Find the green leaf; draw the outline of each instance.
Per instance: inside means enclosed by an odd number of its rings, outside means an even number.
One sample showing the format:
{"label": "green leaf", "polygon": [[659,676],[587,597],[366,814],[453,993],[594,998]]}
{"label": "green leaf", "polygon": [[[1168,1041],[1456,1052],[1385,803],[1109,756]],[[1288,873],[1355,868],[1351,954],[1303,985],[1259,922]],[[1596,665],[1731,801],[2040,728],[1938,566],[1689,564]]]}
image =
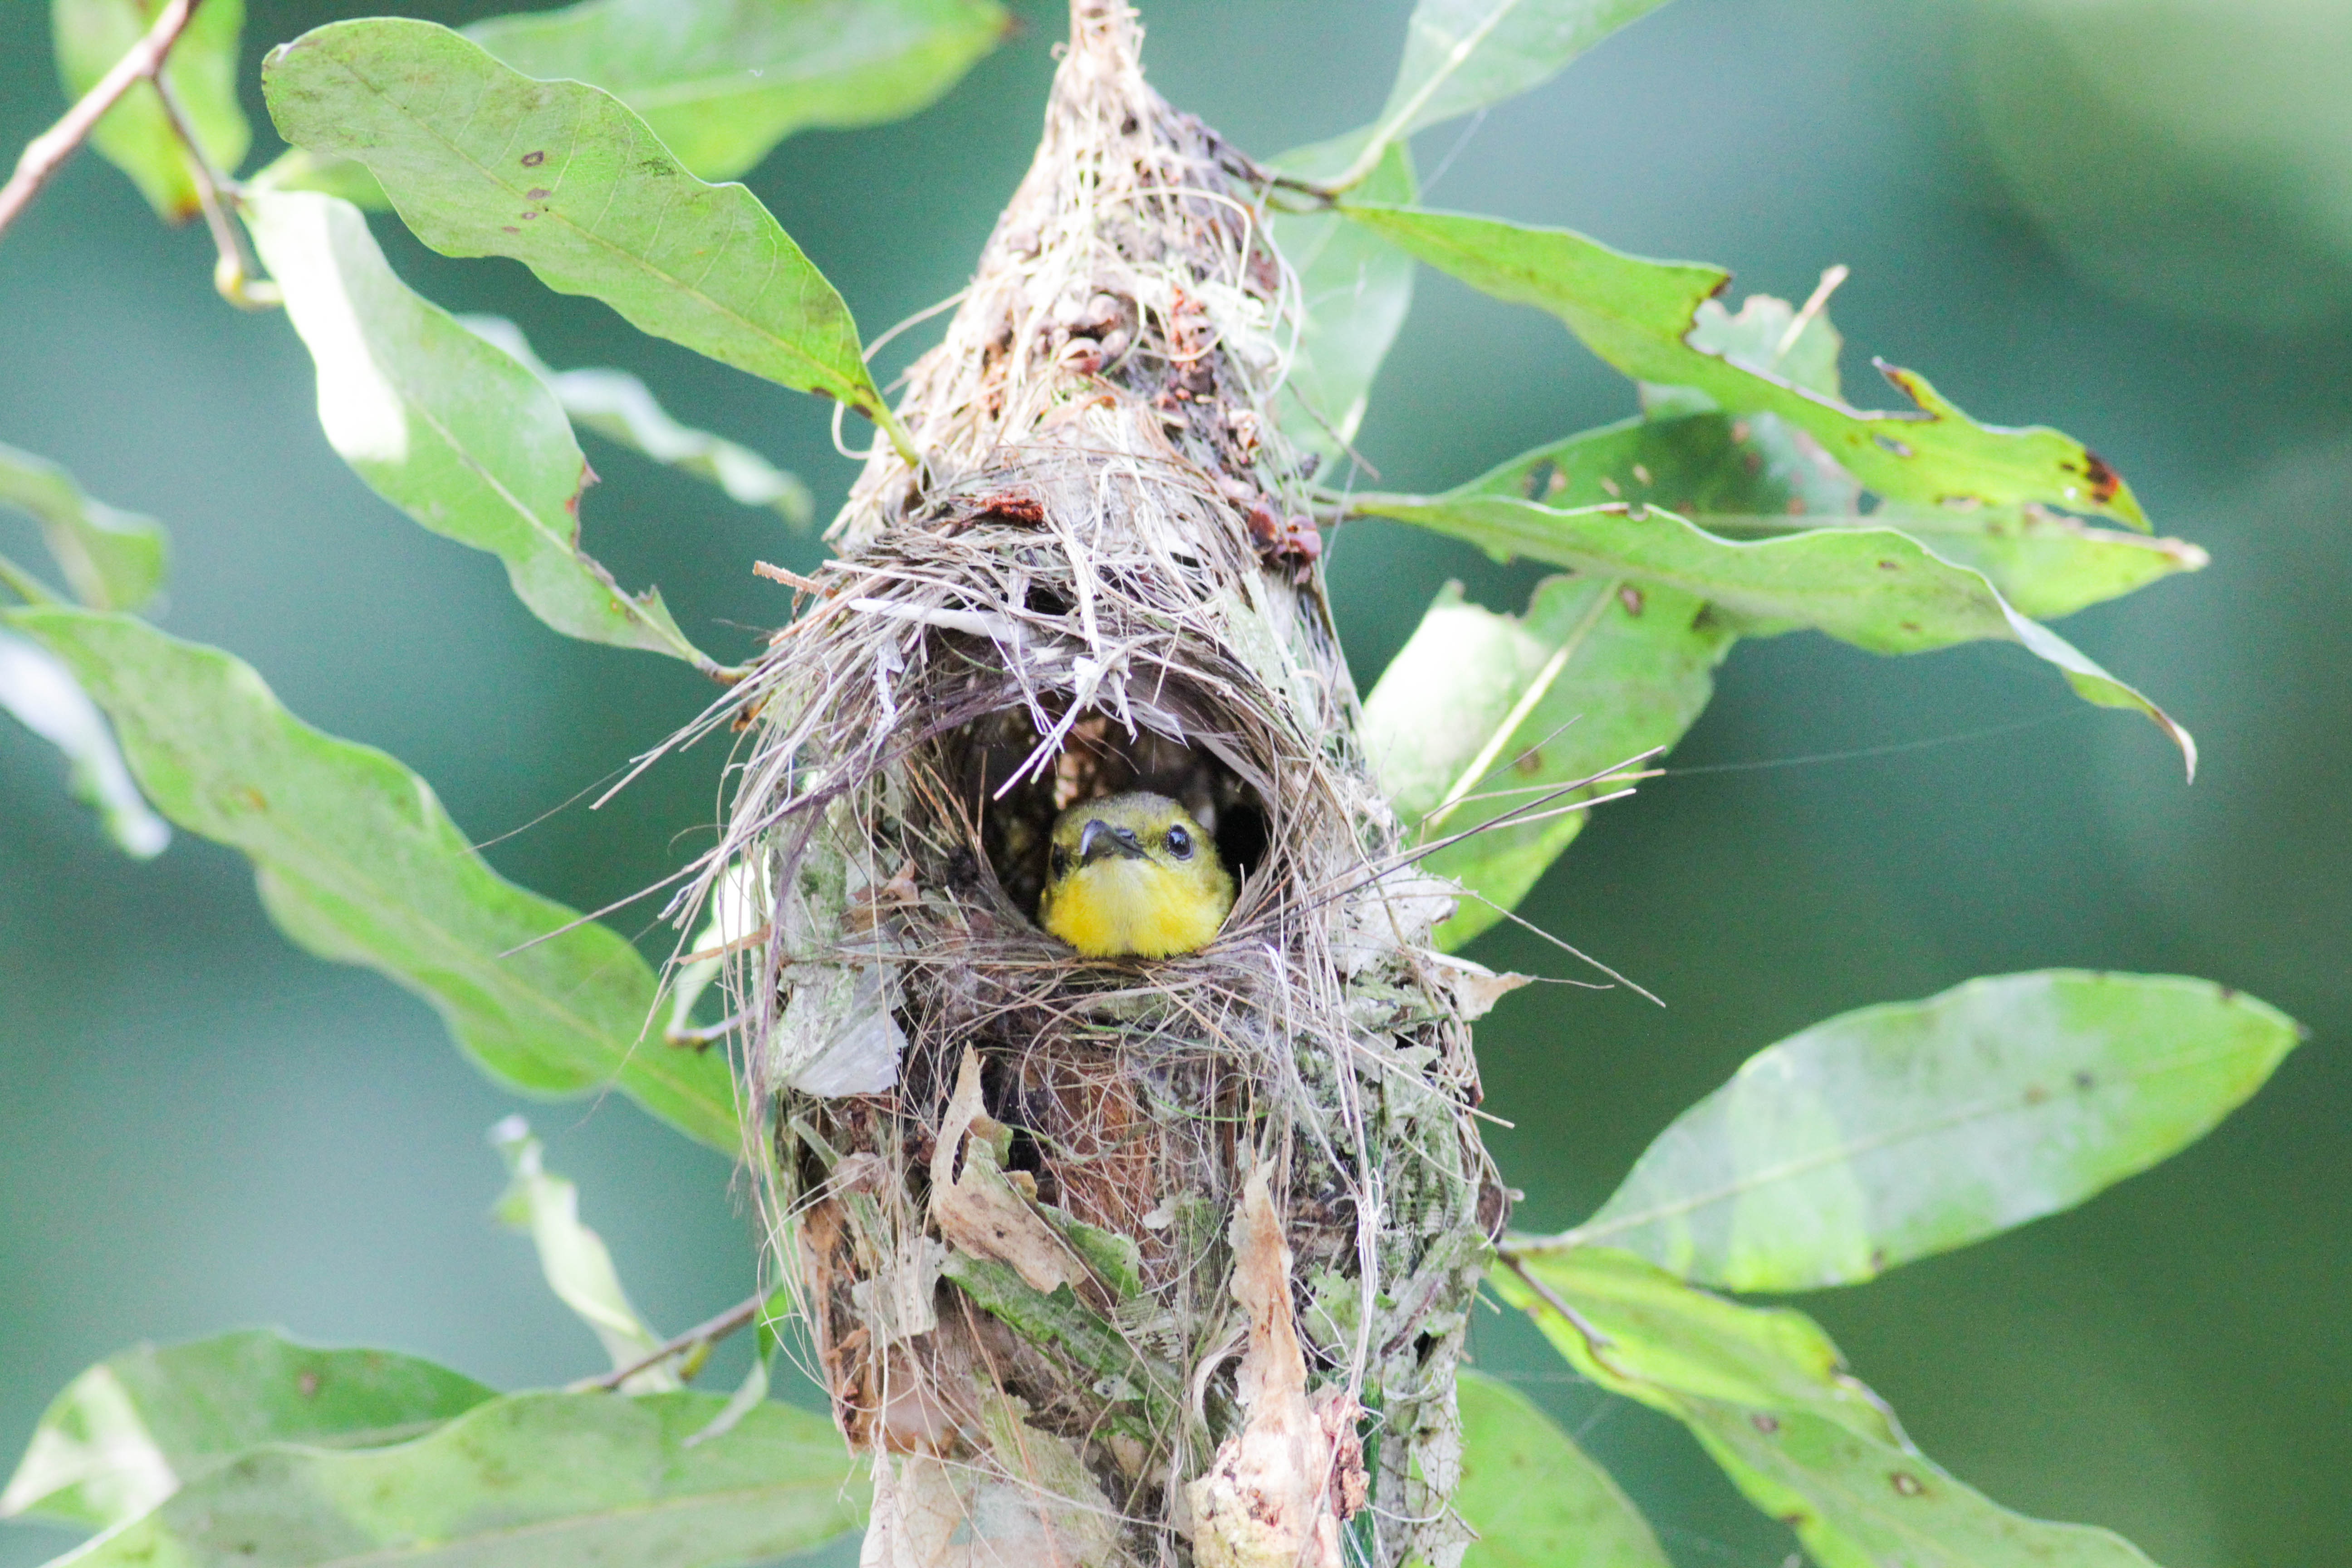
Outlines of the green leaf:
{"label": "green leaf", "polygon": [[1456,1384],[1463,1439],[1462,1473],[1453,1506],[1480,1536],[1463,1558],[1464,1568],[1668,1568],[1668,1561],[1647,1523],[1608,1474],[1528,1400],[1507,1384],[1475,1372],[1464,1371]]}
{"label": "green leaf", "polygon": [[1931,505],[1963,497],[1989,503],[2038,502],[2110,516],[2144,530],[2147,519],[2115,470],[2072,438],[2048,428],[2010,429],[1976,424],[1914,373],[1881,364],[1882,372],[1917,405],[1912,413],[1864,412],[1727,352],[1707,347],[1738,336],[1699,321],[1700,308],[1728,284],[1728,275],[1712,267],[1646,260],[1619,253],[1572,231],[1514,225],[1501,220],[1350,203],[1340,210],[1415,256],[1495,297],[1551,311],[1605,361],[1639,380],[1696,388],[1729,412],[1770,412],[1811,433],[1854,478],[1888,498]]}
{"label": "green leaf", "polygon": [[1387,103],[1370,131],[1365,155],[1334,184],[1344,189],[1366,174],[1387,146],[1433,124],[1488,107],[1537,86],[1605,37],[1659,5],[1664,0],[1420,0],[1409,21],[1403,56]]}
{"label": "green leaf", "polygon": [[[1951,1477],[1912,1447],[1874,1394],[1844,1372],[1835,1347],[1812,1321],[1790,1310],[1742,1307],[1692,1289],[1627,1254],[1594,1247],[1523,1256],[1507,1242],[1506,1261],[1490,1278],[1504,1300],[1528,1311],[1572,1366],[1604,1388],[1657,1408],[1685,1423],[1751,1503],[1792,1527],[1813,1563],[1833,1568],[2150,1568],[2146,1556],[2104,1529],[2037,1521],[2005,1510]],[[1517,1257],[1528,1278],[1514,1273],[1507,1259]]]}
{"label": "green leaf", "polygon": [[48,549],[76,596],[85,604],[101,609],[138,609],[160,593],[165,576],[167,544],[163,528],[151,519],[114,509],[88,496],[70,474],[47,459],[0,444],[0,503],[28,513],[39,522]]}
{"label": "green leaf", "polygon": [[713,0],[684,6],[672,0],[587,0],[562,9],[492,18],[466,28],[467,37],[531,78],[575,79],[609,91],[636,112],[687,168],[704,180],[730,179],[752,168],[782,139],[802,129],[865,127],[911,115],[933,103],[1004,37],[1010,18],[993,0]]}
{"label": "green leaf", "polygon": [[1888,529],[1825,529],[1750,542],[1723,539],[1670,513],[1623,504],[1559,510],[1509,496],[1457,491],[1436,497],[1360,495],[1351,498],[1353,510],[1421,524],[1504,555],[1523,555],[1598,576],[1671,586],[1705,599],[1736,617],[1736,629],[1757,636],[1808,626],[1875,653],[1915,653],[1979,639],[2015,642],[2060,670],[2078,695],[2096,705],[2139,710],[2178,744],[2192,778],[2197,756],[2193,739],[2149,700],[2111,676],[2054,633],[2016,613],[1981,574],[1942,560],[1914,540]]}
{"label": "green leaf", "polygon": [[313,153],[351,156],[367,164],[418,237],[446,255],[517,258],[555,290],[599,298],[639,328],[782,384],[836,398],[880,424],[911,458],[911,447],[864,366],[856,326],[839,295],[750,192],[738,184],[709,185],[687,172],[635,115],[610,94],[573,81],[540,82],[514,71],[461,36],[424,21],[382,18],[331,24],[272,51],[264,67],[265,93],[281,133]]}
{"label": "green leaf", "polygon": [[287,310],[318,366],[318,414],[331,444],[371,488],[431,531],[499,556],[518,597],[551,628],[587,640],[667,653],[708,670],[719,668],[682,635],[656,591],[632,597],[578,547],[577,504],[588,470],[562,407],[539,376],[406,288],[392,271],[358,209],[336,198],[302,192],[254,193],[247,204],[249,224],[263,261],[285,292]]}
{"label": "green leaf", "polygon": [[174,639],[131,617],[48,605],[10,611],[6,619],[58,653],[113,721],[134,774],[164,815],[185,829],[240,849],[255,862],[264,904],[296,942],[322,957],[373,967],[428,1000],[484,1070],[522,1091],[562,1096],[614,1085],[690,1136],[731,1154],[740,1151],[730,1068],[716,1058],[640,1042],[656,999],[654,975],[640,953],[614,931],[499,878],[474,850],[423,780],[381,751],[328,736],[288,714],[255,671],[226,652]]}
{"label": "green leaf", "polygon": [[[1564,795],[1561,788],[1678,740],[1712,695],[1712,672],[1733,641],[1731,634],[1706,616],[1706,601],[1669,587],[1637,588],[1622,577],[1550,577],[1538,586],[1522,618],[1498,615],[1465,602],[1456,583],[1446,585],[1365,702],[1362,734],[1375,773],[1417,843],[1479,831],[1423,858],[1423,867],[1460,882],[1475,895],[1436,933],[1441,947],[1459,948],[1519,901],[1585,825],[1591,813],[1569,807],[1622,786],[1604,780]],[[1531,820],[1501,820],[1521,811]]]}
{"label": "green leaf", "polygon": [[[1297,447],[1318,458],[1328,473],[1346,453],[1363,419],[1373,381],[1410,309],[1415,264],[1410,257],[1333,212],[1276,213],[1265,219],[1275,243],[1298,277],[1302,314],[1290,363],[1276,401],[1276,420]],[[1352,158],[1364,141],[1361,133],[1288,152],[1273,161],[1273,167],[1290,176],[1310,179],[1330,174]],[[1385,202],[1410,203],[1418,190],[1408,148],[1400,142],[1391,146],[1363,184],[1369,196]]]}
{"label": "green leaf", "polygon": [[[510,1184],[497,1205],[501,1221],[531,1236],[546,1280],[553,1293],[594,1331],[616,1370],[639,1363],[664,1343],[663,1337],[648,1327],[629,1300],[609,1251],[598,1234],[580,1221],[576,1184],[545,1171],[542,1144],[520,1115],[510,1115],[491,1128],[490,1140],[507,1164]],[[680,1386],[668,1367],[656,1366],[638,1373],[621,1385],[630,1394],[663,1392]]]}
{"label": "green leaf", "polygon": [[805,529],[814,520],[814,501],[805,485],[794,475],[777,468],[760,454],[711,434],[679,425],[664,410],[639,377],[607,368],[553,371],[538,357],[519,328],[505,319],[487,314],[457,317],[460,324],[527,366],[546,384],[572,421],[654,460],[710,481],[740,505],[772,508],[795,529]]}
{"label": "green leaf", "polygon": [[[244,0],[208,0],[199,7],[168,54],[163,74],[187,114],[194,138],[216,169],[233,174],[250,146],[250,130],[237,101],[236,84]],[[95,126],[91,144],[132,180],[151,205],[168,221],[181,222],[199,212],[199,199],[187,161],[153,86],[143,80],[134,84]],[[68,98],[79,100],[146,35],[163,6],[163,0],[51,0],[52,26],[59,72]]]}
{"label": "green leaf", "polygon": [[247,1449],[274,1441],[353,1449],[407,1441],[495,1396],[493,1390],[435,1363],[394,1352],[365,1349],[327,1350],[297,1344],[270,1331],[254,1329],[166,1348],[144,1344],[111,1356],[81,1373],[51,1403],[35,1431],[27,1452],[0,1497],[0,1513],[104,1530],[147,1512],[189,1481]]}
{"label": "green leaf", "polygon": [[628,1564],[632,1568],[716,1568],[801,1552],[859,1526],[865,1512],[860,1470],[826,1419],[774,1402],[759,1406],[722,1436],[689,1447],[688,1438],[709,1426],[724,1402],[715,1395],[530,1393],[491,1400],[415,1443],[352,1453],[275,1444],[251,1451],[189,1484],[152,1513],[85,1546],[69,1559],[77,1568],[303,1568],[362,1561],[390,1568],[580,1568],[580,1564]]}
{"label": "green leaf", "polygon": [[2059,618],[2093,605],[2127,595],[2175,573],[2202,569],[2210,559],[2201,548],[2185,542],[2102,528],[2032,505],[1927,508],[1889,503],[1866,515],[1811,513],[1799,517],[1709,512],[1701,507],[1684,512],[1708,531],[1745,538],[1768,537],[1812,527],[1892,528],[1916,540],[1943,560],[1980,572],[2019,614],[2039,620]]}
{"label": "green leaf", "polygon": [[108,835],[126,853],[142,860],[158,855],[170,844],[170,827],[149,807],[130,773],[105,719],[66,666],[39,644],[0,631],[0,706],[36,734],[56,745],[69,763],[68,786],[73,794],[98,812]]}
{"label": "green leaf", "polygon": [[371,212],[390,210],[391,202],[368,167],[352,159],[315,154],[302,148],[292,148],[256,173],[247,183],[248,190],[308,191],[338,197]]}
{"label": "green leaf", "polygon": [[1816,511],[1850,515],[1858,502],[1859,488],[1800,432],[1776,442],[1765,439],[1766,427],[1780,428],[1769,415],[1738,419],[1717,413],[1632,418],[1532,448],[1447,493],[1451,496],[1509,496],[1562,509],[1623,503],[1656,507],[1685,516],[1735,514],[1773,532],[1812,526]]}
{"label": "green leaf", "polygon": [[2300,1037],[2297,1025],[2263,1003],[2209,982],[2178,977],[2052,971],[1974,980],[1926,1001],[1866,1007],[1822,1023],[1762,1051],[1663,1132],[1598,1214],[1557,1239],[1625,1247],[1687,1279],[1741,1290],[1785,1291],[1855,1282],[1909,1260],[1961,1247],[2079,1203],[2193,1142],[2260,1087]]}

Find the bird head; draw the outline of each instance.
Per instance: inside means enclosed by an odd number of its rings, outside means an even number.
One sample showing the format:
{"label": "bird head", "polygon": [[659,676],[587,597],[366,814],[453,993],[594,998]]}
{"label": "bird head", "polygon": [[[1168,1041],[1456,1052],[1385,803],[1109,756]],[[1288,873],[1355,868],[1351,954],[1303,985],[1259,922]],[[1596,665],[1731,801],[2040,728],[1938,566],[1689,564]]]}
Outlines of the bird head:
{"label": "bird head", "polygon": [[1196,950],[1213,937],[1234,901],[1234,885],[1213,840],[1178,802],[1154,793],[1132,792],[1076,804],[1061,815],[1052,834],[1048,880],[1038,909],[1041,925],[1090,957],[1125,956],[1160,957]]}

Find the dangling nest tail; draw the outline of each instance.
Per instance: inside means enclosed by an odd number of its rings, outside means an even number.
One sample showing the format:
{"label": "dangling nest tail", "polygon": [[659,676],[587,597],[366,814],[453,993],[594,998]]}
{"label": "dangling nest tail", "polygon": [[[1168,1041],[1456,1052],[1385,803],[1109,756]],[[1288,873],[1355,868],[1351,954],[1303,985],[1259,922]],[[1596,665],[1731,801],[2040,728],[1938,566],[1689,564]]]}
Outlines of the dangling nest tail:
{"label": "dangling nest tail", "polygon": [[[1452,1376],[1470,1297],[1506,1205],[1468,1117],[1478,1093],[1469,1031],[1484,973],[1427,945],[1447,889],[1412,873],[1356,742],[1357,703],[1326,611],[1299,464],[1268,413],[1297,320],[1295,281],[1263,230],[1263,174],[1144,84],[1133,16],[1106,0],[1079,0],[1036,160],[996,227],[942,342],[913,366],[900,416],[925,456],[919,469],[877,450],[831,534],[837,548],[732,703],[755,726],[723,841],[699,893],[739,910],[728,982],[778,1266],[803,1303],[815,1364],[846,1436],[877,1461],[868,1564],[1198,1563],[1280,1568],[1455,1563],[1467,1535],[1444,1504],[1459,1468]],[[1242,875],[1238,904],[1210,948],[1164,961],[1083,962],[1033,922],[1052,818],[1069,803],[1133,786],[1183,799]]]}

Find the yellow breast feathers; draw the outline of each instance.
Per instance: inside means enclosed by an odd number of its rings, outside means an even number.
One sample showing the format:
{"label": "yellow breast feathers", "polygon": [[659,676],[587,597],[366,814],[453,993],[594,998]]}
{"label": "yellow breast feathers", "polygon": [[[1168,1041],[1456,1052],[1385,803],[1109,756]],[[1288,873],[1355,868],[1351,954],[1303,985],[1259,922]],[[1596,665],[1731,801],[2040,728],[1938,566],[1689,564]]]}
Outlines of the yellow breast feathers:
{"label": "yellow breast feathers", "polygon": [[1088,957],[1161,957],[1199,950],[1214,937],[1234,901],[1235,887],[1212,840],[1177,802],[1157,795],[1135,792],[1078,803],[1061,815],[1053,831],[1049,876],[1037,912],[1043,927]]}

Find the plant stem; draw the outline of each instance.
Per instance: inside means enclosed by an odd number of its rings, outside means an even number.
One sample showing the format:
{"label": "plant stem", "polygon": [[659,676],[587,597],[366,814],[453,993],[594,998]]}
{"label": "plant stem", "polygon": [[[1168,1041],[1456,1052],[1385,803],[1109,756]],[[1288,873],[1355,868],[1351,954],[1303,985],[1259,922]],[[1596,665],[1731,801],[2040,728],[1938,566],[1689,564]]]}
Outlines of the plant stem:
{"label": "plant stem", "polygon": [[223,194],[234,184],[222,172],[215,169],[197,138],[177,91],[160,70],[152,79],[167,121],[186,158],[206,225],[218,252],[215,273],[215,289],[226,300],[244,309],[266,309],[283,305],[283,292],[272,282],[256,278],[258,268],[251,262],[235,223],[223,204]]}
{"label": "plant stem", "polygon": [[670,1340],[636,1361],[607,1373],[568,1385],[571,1390],[612,1389],[634,1376],[688,1350],[714,1343],[751,1322],[768,1298],[766,1294],[758,1294]]}
{"label": "plant stem", "polygon": [[169,52],[190,20],[200,0],[170,0],[149,30],[55,125],[27,144],[12,176],[0,190],[0,234],[4,231],[45,184],[88,136],[100,119],[139,80],[157,80]]}

